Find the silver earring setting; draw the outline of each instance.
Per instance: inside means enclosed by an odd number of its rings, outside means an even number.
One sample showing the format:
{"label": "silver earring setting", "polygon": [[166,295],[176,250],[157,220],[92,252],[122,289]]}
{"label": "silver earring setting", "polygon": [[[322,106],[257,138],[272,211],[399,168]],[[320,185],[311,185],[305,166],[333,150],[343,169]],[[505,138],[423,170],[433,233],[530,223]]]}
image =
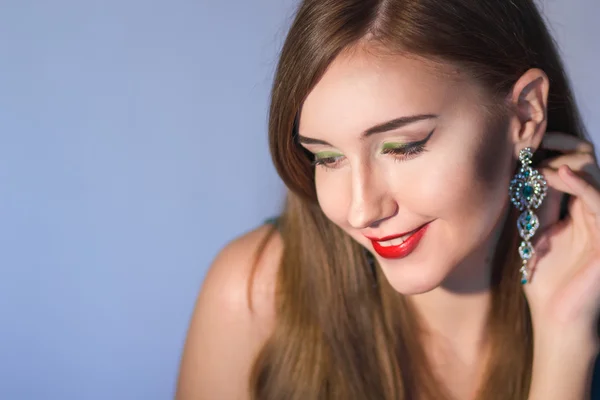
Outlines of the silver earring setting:
{"label": "silver earring setting", "polygon": [[521,163],[521,168],[511,182],[509,191],[511,201],[516,208],[522,212],[517,221],[517,227],[522,240],[518,250],[522,261],[522,265],[520,269],[521,275],[521,283],[526,284],[529,279],[529,272],[527,268],[527,263],[534,254],[534,250],[530,240],[534,235],[539,227],[539,220],[537,216],[533,211],[540,206],[547,193],[547,183],[541,173],[535,169],[531,167],[533,153],[533,149],[529,147],[520,151],[519,159]]}

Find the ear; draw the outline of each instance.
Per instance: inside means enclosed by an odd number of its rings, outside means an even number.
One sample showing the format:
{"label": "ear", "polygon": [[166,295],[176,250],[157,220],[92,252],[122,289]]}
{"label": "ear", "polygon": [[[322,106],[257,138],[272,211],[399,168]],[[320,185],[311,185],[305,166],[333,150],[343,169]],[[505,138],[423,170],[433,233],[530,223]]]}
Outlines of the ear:
{"label": "ear", "polygon": [[514,85],[512,90],[507,99],[510,112],[510,122],[509,120],[510,133],[514,147],[515,156],[518,157],[520,150],[526,147],[538,148],[541,142],[547,126],[547,102],[549,90],[549,80],[546,74],[541,69],[533,68],[525,72]]}

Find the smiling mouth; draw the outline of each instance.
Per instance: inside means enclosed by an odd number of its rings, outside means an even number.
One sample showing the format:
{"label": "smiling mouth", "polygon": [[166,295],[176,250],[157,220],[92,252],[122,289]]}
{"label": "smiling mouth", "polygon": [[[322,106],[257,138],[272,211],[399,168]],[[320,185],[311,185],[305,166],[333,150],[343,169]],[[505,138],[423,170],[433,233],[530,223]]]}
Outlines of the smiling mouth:
{"label": "smiling mouth", "polygon": [[411,236],[422,228],[428,224],[425,224],[409,232],[405,233],[401,235],[394,235],[381,238],[367,237],[369,239],[373,242],[375,242],[382,247],[386,247],[397,246],[403,243]]}
{"label": "smiling mouth", "polygon": [[375,241],[382,247],[386,247],[397,246],[403,243],[411,236],[420,228],[418,228],[404,235],[389,240]]}
{"label": "smiling mouth", "polygon": [[430,223],[428,223],[410,232],[399,235],[385,237],[383,238],[370,238],[373,248],[377,254],[384,258],[395,259],[404,258],[413,252],[419,244],[424,235]]}

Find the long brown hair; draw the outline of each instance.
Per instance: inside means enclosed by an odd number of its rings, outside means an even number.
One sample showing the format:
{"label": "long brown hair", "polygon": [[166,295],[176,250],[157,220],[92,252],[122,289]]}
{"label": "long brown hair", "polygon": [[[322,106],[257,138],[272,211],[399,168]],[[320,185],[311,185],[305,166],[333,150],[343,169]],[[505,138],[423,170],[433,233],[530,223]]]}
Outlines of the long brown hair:
{"label": "long brown hair", "polygon": [[[282,50],[273,85],[269,124],[270,149],[275,166],[289,190],[286,206],[280,222],[284,250],[278,274],[276,303],[277,317],[275,330],[255,360],[249,388],[254,399],[306,400],[311,399],[442,399],[450,397],[431,371],[421,340],[422,330],[415,312],[403,296],[393,290],[364,249],[325,217],[316,200],[313,165],[295,140],[297,116],[304,100],[338,54],[366,40],[392,53],[414,55],[427,60],[453,64],[467,73],[496,99],[506,96],[518,78],[533,66],[544,70],[550,81],[546,129],[585,137],[585,132],[557,48],[533,0],[304,0],[300,5]],[[526,399],[529,390],[532,359],[532,341],[530,315],[519,281],[515,216],[511,214],[504,228],[495,256],[492,283],[492,305],[487,328],[492,351],[477,398],[487,400]]]}

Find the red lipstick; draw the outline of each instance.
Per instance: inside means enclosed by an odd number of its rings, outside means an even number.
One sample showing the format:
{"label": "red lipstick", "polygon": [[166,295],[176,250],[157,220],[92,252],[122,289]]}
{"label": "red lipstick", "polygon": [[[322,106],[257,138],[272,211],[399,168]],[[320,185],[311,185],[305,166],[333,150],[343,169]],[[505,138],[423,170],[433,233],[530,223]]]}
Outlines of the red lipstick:
{"label": "red lipstick", "polygon": [[426,232],[429,224],[426,224],[416,230],[407,238],[401,244],[393,246],[383,246],[378,242],[395,239],[405,235],[407,233],[381,238],[374,238],[368,237],[371,241],[374,250],[382,257],[392,259],[397,259],[406,257],[415,249]]}

